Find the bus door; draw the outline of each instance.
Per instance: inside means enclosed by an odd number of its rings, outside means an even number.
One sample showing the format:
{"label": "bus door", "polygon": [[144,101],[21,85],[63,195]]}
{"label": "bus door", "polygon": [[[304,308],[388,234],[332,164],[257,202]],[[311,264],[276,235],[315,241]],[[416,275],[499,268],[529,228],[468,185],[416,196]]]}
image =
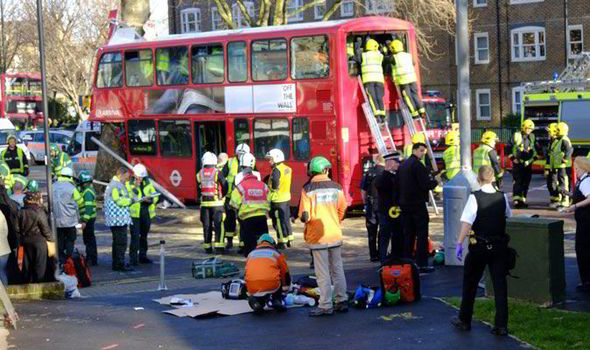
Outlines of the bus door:
{"label": "bus door", "polygon": [[194,132],[196,155],[196,167],[197,171],[201,169],[202,166],[201,161],[202,157],[205,152],[213,152],[216,156],[223,152],[227,152],[226,143],[226,138],[225,121],[196,121],[194,124]]}

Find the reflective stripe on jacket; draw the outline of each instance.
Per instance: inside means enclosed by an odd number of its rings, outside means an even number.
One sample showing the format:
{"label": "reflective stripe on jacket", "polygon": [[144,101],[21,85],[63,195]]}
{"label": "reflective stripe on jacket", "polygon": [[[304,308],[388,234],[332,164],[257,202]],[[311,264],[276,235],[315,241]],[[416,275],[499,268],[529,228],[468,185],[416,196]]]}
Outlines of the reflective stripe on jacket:
{"label": "reflective stripe on jacket", "polygon": [[233,190],[234,180],[235,176],[238,174],[239,170],[239,162],[237,157],[231,157],[226,164],[228,168],[228,172],[226,178],[228,186],[227,185],[228,189],[227,195],[230,196]]}
{"label": "reflective stripe on jacket", "polygon": [[[152,202],[148,204],[147,202],[140,202],[141,199],[154,193],[156,193],[155,187],[153,185],[151,179],[143,179],[141,184],[139,186],[134,183],[127,181],[125,185],[129,195],[135,202],[129,206],[131,218],[138,218],[140,217],[142,205],[144,206],[148,206],[149,213],[149,217],[152,218],[155,216],[156,203],[158,202],[159,196],[152,197]],[[143,190],[141,189],[143,184]]]}
{"label": "reflective stripe on jacket", "polygon": [[269,177],[270,201],[274,203],[280,203],[290,201],[291,195],[292,169],[283,163],[279,163],[274,167],[273,172],[276,170],[280,173],[278,188],[274,189],[272,185],[272,171],[270,177]]}
{"label": "reflective stripe on jacket", "polygon": [[130,196],[124,183],[122,183],[118,177],[114,176],[104,192],[105,204],[104,208],[105,222],[105,226],[121,226],[130,225],[132,222],[129,207],[132,203]]}
{"label": "reflective stripe on jacket", "polygon": [[219,183],[219,172],[216,167],[203,167],[197,174],[197,182],[199,186],[200,190],[201,198],[201,206],[206,207],[214,207],[223,205],[222,196],[222,191],[221,187]]}
{"label": "reflective stripe on jacket", "polygon": [[56,227],[60,228],[65,227],[75,227],[79,222],[79,210],[84,207],[84,201],[78,190],[72,182],[72,180],[64,177],[58,177],[58,181],[53,185],[53,213],[55,220]]}
{"label": "reflective stripe on jacket", "polygon": [[64,152],[60,151],[58,156],[52,159],[51,166],[52,164],[52,173],[54,176],[59,175],[61,170],[65,167],[71,167],[71,160],[69,156]]}
{"label": "reflective stripe on jacket", "polygon": [[25,170],[29,168],[28,163],[25,159],[24,151],[16,145],[16,152],[7,148],[1,152],[1,156],[2,160],[8,165],[10,169],[10,173],[15,174],[24,174]]}
{"label": "reflective stripe on jacket", "polygon": [[281,286],[288,286],[290,283],[290,278],[285,256],[278,251],[269,243],[263,242],[256,247],[256,249],[249,253],[246,261],[245,270],[245,277],[246,287],[249,295],[254,296],[262,296],[276,292]]}
{"label": "reflective stripe on jacket", "polygon": [[242,220],[256,216],[266,216],[270,210],[270,204],[268,200],[269,194],[268,187],[253,174],[246,174],[241,182],[236,186],[232,192],[229,205],[238,210],[238,217]]}
{"label": "reflective stripe on jacket", "polygon": [[491,161],[489,155],[489,154],[492,149],[489,145],[483,144],[482,144],[474,151],[473,156],[473,170],[477,177],[477,175],[479,171],[479,167],[480,168],[484,165],[490,165],[491,167]]}
{"label": "reflective stripe on jacket", "polygon": [[370,51],[362,53],[361,76],[363,83],[375,82],[384,84],[384,78],[382,64],[383,60],[383,56],[380,52],[376,51]]}
{"label": "reflective stripe on jacket", "polygon": [[551,145],[550,152],[550,169],[556,169],[570,167],[571,165],[571,156],[573,152],[573,149],[571,145],[571,142],[567,136],[556,138]]}
{"label": "reflective stripe on jacket", "polygon": [[82,222],[87,222],[92,219],[96,217],[96,194],[92,185],[84,187],[82,194],[81,193],[84,203],[84,205],[81,217]]}
{"label": "reflective stripe on jacket", "polygon": [[443,159],[445,164],[445,168],[446,172],[445,173],[448,180],[452,179],[455,175],[459,173],[461,169],[460,158],[460,151],[459,146],[449,146],[443,153]]}
{"label": "reflective stripe on jacket", "polygon": [[396,85],[404,85],[416,82],[417,78],[414,67],[413,63],[412,54],[404,52],[400,52],[393,55],[395,62],[393,66],[392,71],[393,79]]}

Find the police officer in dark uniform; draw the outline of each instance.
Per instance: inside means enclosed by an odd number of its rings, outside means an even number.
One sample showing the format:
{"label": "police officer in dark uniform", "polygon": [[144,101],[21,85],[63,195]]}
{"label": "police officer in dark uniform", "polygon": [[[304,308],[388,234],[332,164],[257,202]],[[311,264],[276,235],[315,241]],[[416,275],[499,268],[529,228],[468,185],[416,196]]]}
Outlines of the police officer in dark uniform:
{"label": "police officer in dark uniform", "polygon": [[[501,336],[507,335],[508,309],[506,276],[508,272],[508,245],[509,237],[506,233],[506,218],[511,216],[511,212],[507,197],[503,192],[497,191],[492,184],[496,178],[493,168],[488,165],[483,165],[478,172],[478,181],[482,188],[469,196],[461,217],[461,230],[456,249],[457,259],[461,260],[463,256],[463,241],[469,236],[469,251],[465,259],[462,298],[459,316],[452,319],[451,323],[460,330],[470,330],[474,303],[478,285],[486,266],[489,266],[494,291],[496,311],[495,320],[495,325],[492,330],[493,334]],[[474,234],[469,234],[472,229]]]}
{"label": "police officer in dark uniform", "polygon": [[401,211],[399,207],[399,190],[397,178],[397,171],[399,167],[399,161],[400,157],[399,153],[395,152],[385,156],[385,170],[374,179],[374,188],[377,199],[376,204],[378,209],[379,221],[379,258],[382,265],[387,262],[387,252],[391,243],[391,255],[393,259],[401,258],[403,254],[403,248],[404,242],[402,224]]}
{"label": "police officer in dark uniform", "polygon": [[361,192],[363,201],[365,204],[365,213],[366,225],[368,233],[368,242],[371,262],[375,262],[380,260],[380,255],[378,251],[377,236],[379,229],[379,212],[376,202],[377,198],[374,187],[374,180],[385,171],[385,161],[382,155],[378,154],[374,156],[375,163],[363,176],[361,182]]}

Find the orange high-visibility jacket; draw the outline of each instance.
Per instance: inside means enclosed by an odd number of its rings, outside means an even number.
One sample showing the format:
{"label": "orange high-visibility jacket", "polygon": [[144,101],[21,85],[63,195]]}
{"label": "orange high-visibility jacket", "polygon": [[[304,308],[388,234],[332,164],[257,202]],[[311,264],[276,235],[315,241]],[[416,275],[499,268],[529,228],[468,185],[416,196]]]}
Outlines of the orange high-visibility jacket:
{"label": "orange high-visibility jacket", "polygon": [[252,296],[262,296],[273,293],[283,286],[289,286],[291,282],[288,268],[285,256],[283,255],[268,242],[262,242],[248,255],[245,268],[245,281],[248,294]]}

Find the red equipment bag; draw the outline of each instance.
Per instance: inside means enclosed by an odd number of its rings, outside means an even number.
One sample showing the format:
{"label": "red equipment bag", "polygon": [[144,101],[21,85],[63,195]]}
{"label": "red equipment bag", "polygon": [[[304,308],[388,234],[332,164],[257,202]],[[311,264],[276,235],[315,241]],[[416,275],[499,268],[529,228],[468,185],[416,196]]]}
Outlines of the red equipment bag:
{"label": "red equipment bag", "polygon": [[402,302],[412,302],[420,300],[421,296],[420,287],[420,282],[418,269],[416,265],[413,261],[400,261],[400,263],[387,265],[382,266],[379,271],[380,275],[381,284],[384,291],[395,292],[400,291]]}
{"label": "red equipment bag", "polygon": [[64,270],[65,274],[76,277],[78,281],[78,288],[82,288],[86,287],[91,286],[91,282],[92,278],[91,272],[87,264],[85,256],[76,249],[72,256],[68,257],[64,265]]}

